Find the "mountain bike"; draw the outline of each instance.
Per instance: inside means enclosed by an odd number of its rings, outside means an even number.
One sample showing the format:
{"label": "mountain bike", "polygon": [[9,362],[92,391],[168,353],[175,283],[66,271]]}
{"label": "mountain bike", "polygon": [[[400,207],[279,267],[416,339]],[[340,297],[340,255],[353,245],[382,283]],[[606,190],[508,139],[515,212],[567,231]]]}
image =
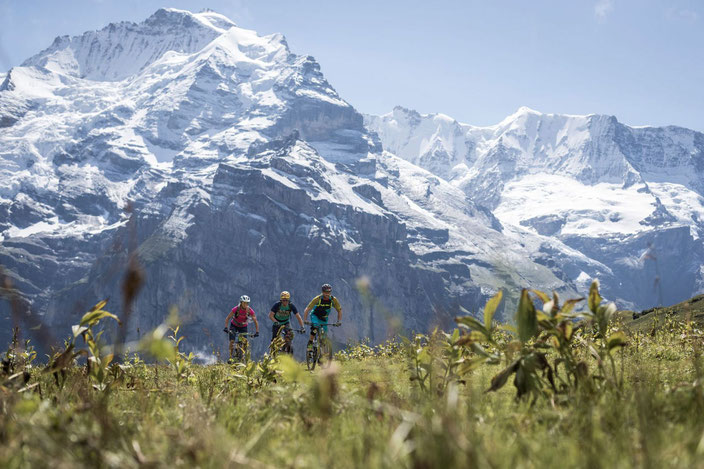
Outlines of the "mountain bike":
{"label": "mountain bike", "polygon": [[[251,355],[250,353],[248,337],[253,338],[258,336],[258,333],[250,334],[247,332],[239,332],[234,329],[235,341],[233,355],[227,362],[233,361],[236,363],[247,363],[250,359]],[[226,328],[223,330],[229,334],[229,330]]]}
{"label": "mountain bike", "polygon": [[[293,355],[293,348],[292,343],[294,336],[294,331],[288,324],[284,325],[280,325],[275,336],[270,345],[270,353],[273,355],[280,352]],[[305,329],[295,330],[295,331],[302,334],[305,333]]]}
{"label": "mountain bike", "polygon": [[[332,344],[329,338],[326,330],[323,326],[329,325],[335,327],[339,327],[341,323],[335,323],[331,324],[327,323],[316,324],[316,329],[311,329],[313,336],[313,340],[312,344],[308,346],[306,353],[306,362],[308,370],[314,370],[318,363],[321,367],[325,367],[329,365],[332,359]],[[309,325],[314,325],[310,322],[305,323]]]}

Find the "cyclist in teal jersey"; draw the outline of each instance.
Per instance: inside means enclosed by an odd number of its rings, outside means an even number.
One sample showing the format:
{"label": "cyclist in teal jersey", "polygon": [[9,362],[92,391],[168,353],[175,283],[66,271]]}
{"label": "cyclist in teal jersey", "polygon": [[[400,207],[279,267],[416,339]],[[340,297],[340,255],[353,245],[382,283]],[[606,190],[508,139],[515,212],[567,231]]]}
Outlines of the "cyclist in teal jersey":
{"label": "cyclist in teal jersey", "polygon": [[339,302],[335,297],[331,295],[332,287],[328,284],[324,284],[321,289],[323,293],[313,298],[304,311],[304,321],[308,320],[308,315],[312,310],[311,319],[311,328],[308,346],[312,345],[315,333],[316,334],[321,327],[327,332],[328,317],[333,307],[337,310],[337,325],[341,324],[342,314],[342,309]]}

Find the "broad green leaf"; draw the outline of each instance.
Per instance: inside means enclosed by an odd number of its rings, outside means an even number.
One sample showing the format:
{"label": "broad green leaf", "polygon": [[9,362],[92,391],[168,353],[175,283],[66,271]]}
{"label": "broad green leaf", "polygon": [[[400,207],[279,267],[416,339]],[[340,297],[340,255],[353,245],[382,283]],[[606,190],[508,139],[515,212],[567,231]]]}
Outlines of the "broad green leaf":
{"label": "broad green leaf", "polygon": [[567,300],[560,310],[559,314],[563,315],[567,315],[571,313],[576,305],[578,303],[584,300],[584,298],[579,298],[575,299],[571,299]]}
{"label": "broad green leaf", "polygon": [[106,368],[112,361],[114,357],[114,354],[110,353],[112,354],[109,354],[103,358],[103,367]]}
{"label": "broad green leaf", "polygon": [[105,305],[106,305],[108,300],[107,299],[101,301],[92,308],[91,308],[90,312],[101,310],[102,310]]}
{"label": "broad green leaf", "polygon": [[607,349],[610,351],[615,348],[620,347],[626,345],[627,339],[626,334],[622,331],[613,332],[609,337],[607,341]]}
{"label": "broad green leaf", "polygon": [[87,313],[83,316],[80,322],[80,326],[93,326],[97,324],[101,319],[108,317],[112,318],[120,324],[122,324],[117,316],[106,311],[100,310],[96,310]]}
{"label": "broad green leaf", "polygon": [[490,339],[491,335],[487,329],[486,329],[482,323],[472,316],[462,316],[460,317],[456,317],[455,320],[459,325],[463,325],[469,327],[469,328],[480,332],[488,339]]}
{"label": "broad green leaf", "polygon": [[521,341],[525,343],[533,337],[534,337],[537,332],[537,317],[535,307],[527,289],[523,289],[522,292],[518,307],[516,322],[517,322],[518,334]]}
{"label": "broad green leaf", "polygon": [[543,304],[544,304],[550,301],[550,296],[545,293],[539,290],[531,289],[533,290],[529,290],[535,294],[535,295],[539,297]]}
{"label": "broad green leaf", "polygon": [[519,367],[520,359],[515,361],[492,378],[490,387],[486,392],[496,391],[505,385],[510,375],[514,373]]}
{"label": "broad green leaf", "polygon": [[599,282],[596,280],[594,280],[591,285],[590,290],[588,301],[589,308],[594,314],[598,314],[598,308],[602,300],[602,299],[599,293]]}
{"label": "broad green leaf", "polygon": [[572,340],[571,339],[574,327],[572,322],[568,320],[564,321],[562,321],[557,327],[557,328],[561,333],[564,338],[568,341]]}
{"label": "broad green leaf", "polygon": [[487,301],[484,310],[484,325],[487,330],[491,330],[493,317],[497,308],[500,303],[502,299],[502,292],[500,289],[497,294]]}
{"label": "broad green leaf", "polygon": [[[539,327],[547,331],[552,332],[556,329],[553,323],[549,320],[543,320],[539,319],[538,322]],[[538,310],[538,317],[541,314]]]}
{"label": "broad green leaf", "polygon": [[[545,312],[538,310],[536,310],[536,315],[538,322],[543,322],[543,321],[549,324],[551,324],[550,322],[550,318]],[[548,328],[550,327],[545,327]]]}

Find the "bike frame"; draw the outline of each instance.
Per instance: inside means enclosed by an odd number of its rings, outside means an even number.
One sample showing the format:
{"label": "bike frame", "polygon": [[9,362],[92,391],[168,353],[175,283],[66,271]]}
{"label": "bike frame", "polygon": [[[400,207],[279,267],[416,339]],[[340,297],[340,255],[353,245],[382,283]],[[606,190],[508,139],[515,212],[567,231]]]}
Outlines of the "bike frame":
{"label": "bike frame", "polygon": [[[328,336],[328,331],[322,326],[327,326],[338,327],[333,323],[320,323],[313,325],[311,322],[311,326],[315,326],[317,330],[313,337],[313,341],[311,345],[311,350],[307,350],[306,356],[308,368],[312,370],[323,355],[321,349],[324,344],[329,348],[328,352],[330,356],[329,359],[331,359],[332,351],[332,343]],[[308,355],[308,354],[312,351],[313,353],[312,361]]]}
{"label": "bike frame", "polygon": [[[277,338],[282,338],[284,342],[281,347],[277,351],[288,353],[292,353],[292,345],[294,337],[294,331],[290,324],[278,326],[277,334],[272,341],[272,345]],[[285,349],[288,348],[288,350]]]}
{"label": "bike frame", "polygon": [[[235,334],[235,346],[233,351],[235,356],[229,358],[236,358],[239,362],[244,362],[249,348],[249,344],[248,337],[251,335],[247,332],[239,332],[235,330],[234,332]],[[238,353],[241,355],[238,357]]]}

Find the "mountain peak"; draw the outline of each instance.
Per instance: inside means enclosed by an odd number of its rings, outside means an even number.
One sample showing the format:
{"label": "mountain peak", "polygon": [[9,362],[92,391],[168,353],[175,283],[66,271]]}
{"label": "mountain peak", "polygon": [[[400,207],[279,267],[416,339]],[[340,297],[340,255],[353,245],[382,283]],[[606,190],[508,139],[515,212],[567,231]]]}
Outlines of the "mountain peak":
{"label": "mountain peak", "polygon": [[24,62],[22,66],[38,66],[60,74],[97,81],[120,81],[137,73],[170,51],[181,53],[194,53],[236,25],[223,15],[210,11],[196,13],[170,8],[161,8],[141,23],[124,22],[112,23],[100,30],[87,32],[79,36],[70,37],[64,36],[58,37],[50,47]]}
{"label": "mountain peak", "polygon": [[506,121],[510,121],[514,120],[518,118],[529,116],[543,116],[544,114],[538,111],[526,106],[521,106],[513,113],[503,120]]}
{"label": "mountain peak", "polygon": [[228,18],[210,9],[205,9],[198,13],[193,13],[189,11],[172,8],[161,8],[144,21],[145,24],[155,25],[188,26],[190,22],[194,21],[219,32],[223,32],[237,25]]}

